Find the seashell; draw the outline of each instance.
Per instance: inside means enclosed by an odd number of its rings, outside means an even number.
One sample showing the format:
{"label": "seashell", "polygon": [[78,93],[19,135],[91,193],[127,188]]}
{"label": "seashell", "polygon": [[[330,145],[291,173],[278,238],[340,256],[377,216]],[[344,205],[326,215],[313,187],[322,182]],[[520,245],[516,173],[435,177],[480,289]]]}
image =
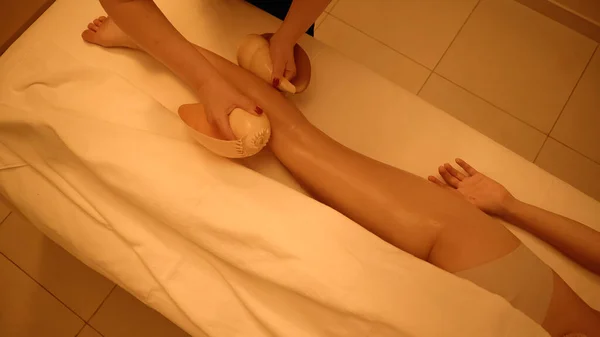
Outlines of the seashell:
{"label": "seashell", "polygon": [[[272,83],[272,74],[273,70],[272,61],[270,56],[269,41],[273,34],[267,33],[262,35],[252,34],[246,36],[238,49],[237,56],[238,65],[250,71],[268,83]],[[297,44],[294,46],[294,56],[296,64],[296,76],[290,81],[284,78],[280,79],[279,90],[291,93],[299,93],[303,91],[307,88],[310,81],[311,71],[310,61],[305,51]]]}
{"label": "seashell", "polygon": [[219,130],[207,121],[205,112],[202,104],[187,104],[181,106],[178,111],[180,117],[188,127],[188,130],[193,138],[210,151],[218,155],[229,158],[242,158],[251,156],[257,153],[266,146],[271,134],[270,123],[266,115],[257,116],[249,113],[247,111],[237,108],[232,111],[229,116],[230,125],[237,140],[227,140],[220,134]]}

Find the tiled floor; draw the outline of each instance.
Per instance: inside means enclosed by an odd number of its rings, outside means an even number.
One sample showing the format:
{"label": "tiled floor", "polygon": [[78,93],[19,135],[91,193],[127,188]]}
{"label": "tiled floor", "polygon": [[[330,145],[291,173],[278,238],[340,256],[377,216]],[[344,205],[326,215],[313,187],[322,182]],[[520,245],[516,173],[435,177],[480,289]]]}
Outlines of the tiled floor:
{"label": "tiled floor", "polygon": [[598,43],[512,0],[459,0],[453,1],[431,0],[334,0],[317,22],[316,38],[419,96],[596,199],[600,200],[600,94],[600,54]]}
{"label": "tiled floor", "polygon": [[184,337],[189,335],[160,315],[108,280],[85,265],[49,239],[32,225],[15,213],[9,213],[9,209],[0,202],[0,336],[13,337],[70,337],[130,337],[134,336],[157,337]]}

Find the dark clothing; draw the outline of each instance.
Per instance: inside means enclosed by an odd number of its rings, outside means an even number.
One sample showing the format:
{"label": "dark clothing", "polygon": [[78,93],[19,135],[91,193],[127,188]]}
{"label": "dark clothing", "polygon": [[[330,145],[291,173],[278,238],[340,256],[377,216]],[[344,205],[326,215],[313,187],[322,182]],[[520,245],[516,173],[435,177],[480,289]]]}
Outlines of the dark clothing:
{"label": "dark clothing", "polygon": [[[292,0],[245,0],[248,2],[261,9],[282,20],[284,20],[292,4]],[[305,32],[310,36],[314,36],[314,24]]]}

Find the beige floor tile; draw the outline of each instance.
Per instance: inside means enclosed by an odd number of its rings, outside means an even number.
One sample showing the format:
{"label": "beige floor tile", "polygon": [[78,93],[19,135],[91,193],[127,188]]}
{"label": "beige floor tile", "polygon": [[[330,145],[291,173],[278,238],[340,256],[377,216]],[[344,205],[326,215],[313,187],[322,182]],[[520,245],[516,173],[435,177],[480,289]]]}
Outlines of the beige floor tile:
{"label": "beige floor tile", "polygon": [[535,163],[539,166],[555,176],[577,188],[583,192],[600,201],[600,166],[582,155],[549,137]]}
{"label": "beige floor tile", "polygon": [[340,0],[331,12],[332,15],[353,26],[416,61],[431,69],[436,65],[477,3],[477,0],[401,0]]}
{"label": "beige floor tile", "polygon": [[10,214],[10,210],[0,199],[0,225],[6,217]]}
{"label": "beige floor tile", "polygon": [[378,73],[382,76],[396,83],[414,93],[417,93],[424,83],[430,73],[429,69],[415,62],[332,16],[330,14],[321,25],[316,33],[316,38],[336,49],[350,58],[364,65]]}
{"label": "beige floor tile", "polygon": [[157,312],[150,308],[122,289],[117,287],[110,295],[89,323],[93,327],[105,337],[127,337],[134,336],[157,337],[188,337],[189,335]]}
{"label": "beige floor tile", "polygon": [[577,86],[553,130],[551,136],[566,145],[572,148],[599,163],[600,163],[600,75],[600,51],[596,51],[594,56]]}
{"label": "beige floor tile", "polygon": [[103,336],[91,327],[88,325],[87,324],[77,336],[78,337],[103,337]]}
{"label": "beige floor tile", "polygon": [[56,337],[75,336],[85,323],[22,271],[0,254],[0,336],[13,337]]}
{"label": "beige floor tile", "polygon": [[486,102],[478,97],[436,74],[432,74],[419,95],[427,101],[457,118],[497,142],[530,161],[534,160],[546,137],[541,132],[509,115],[503,111]]}
{"label": "beige floor tile", "polygon": [[89,319],[114,286],[114,284],[85,265],[49,239],[32,225],[13,212],[0,227],[0,251],[13,261],[33,278],[80,316],[84,319]]}
{"label": "beige floor tile", "polygon": [[595,47],[595,42],[512,0],[485,0],[479,4],[436,69],[438,73],[522,120],[542,131],[548,133],[566,102],[590,57]]}

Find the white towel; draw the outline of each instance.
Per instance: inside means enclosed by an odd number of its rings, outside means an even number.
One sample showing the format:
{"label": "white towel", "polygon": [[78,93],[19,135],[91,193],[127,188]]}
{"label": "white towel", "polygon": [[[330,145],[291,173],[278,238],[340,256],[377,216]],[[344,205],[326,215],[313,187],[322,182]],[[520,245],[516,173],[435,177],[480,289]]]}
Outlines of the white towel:
{"label": "white towel", "polygon": [[18,206],[34,203],[23,212],[34,224],[85,262],[124,287],[194,335],[237,336],[546,336],[544,331],[502,299],[392,247],[331,208],[232,161],[217,157],[192,142],[177,116],[115,74],[79,63],[56,46],[44,43],[36,48],[6,55],[0,63],[0,117],[0,157],[20,158],[20,168],[0,171],[1,191]]}

